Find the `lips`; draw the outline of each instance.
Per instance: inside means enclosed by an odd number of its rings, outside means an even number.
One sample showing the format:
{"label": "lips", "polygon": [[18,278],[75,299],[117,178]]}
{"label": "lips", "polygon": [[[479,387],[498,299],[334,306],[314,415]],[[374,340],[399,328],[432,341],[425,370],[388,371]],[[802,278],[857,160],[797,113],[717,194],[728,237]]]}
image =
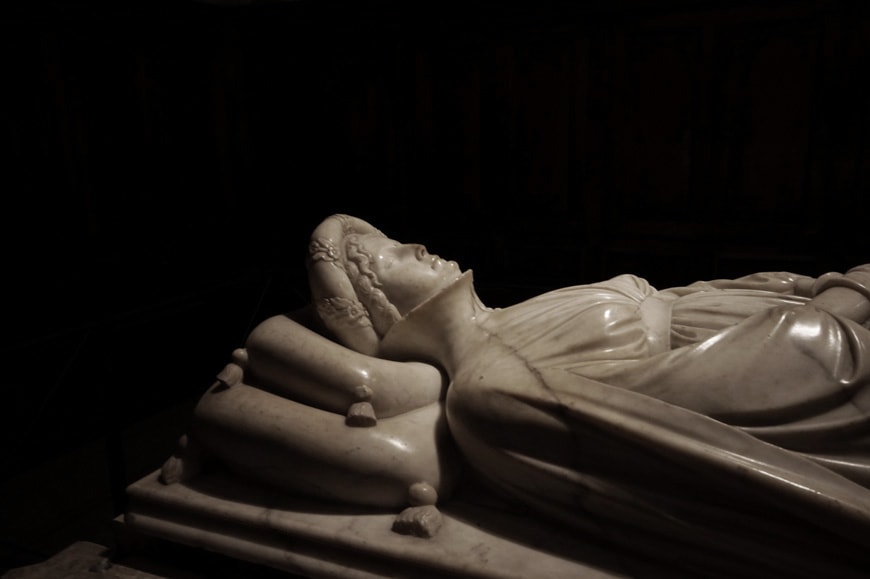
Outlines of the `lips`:
{"label": "lips", "polygon": [[449,261],[439,258],[434,261],[432,268],[439,270],[443,268],[447,268],[459,270],[459,266],[457,262],[453,261]]}

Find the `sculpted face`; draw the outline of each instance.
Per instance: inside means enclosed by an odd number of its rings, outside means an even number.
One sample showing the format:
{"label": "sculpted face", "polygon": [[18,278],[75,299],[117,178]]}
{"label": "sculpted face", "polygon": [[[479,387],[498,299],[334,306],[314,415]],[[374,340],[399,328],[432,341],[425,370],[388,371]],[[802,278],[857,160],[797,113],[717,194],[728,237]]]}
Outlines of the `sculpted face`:
{"label": "sculpted face", "polygon": [[361,244],[373,258],[370,266],[380,282],[380,288],[389,300],[403,316],[415,307],[448,286],[462,274],[457,262],[444,260],[435,255],[429,254],[424,246],[419,244],[402,244],[394,240],[375,235],[364,235],[359,238]]}

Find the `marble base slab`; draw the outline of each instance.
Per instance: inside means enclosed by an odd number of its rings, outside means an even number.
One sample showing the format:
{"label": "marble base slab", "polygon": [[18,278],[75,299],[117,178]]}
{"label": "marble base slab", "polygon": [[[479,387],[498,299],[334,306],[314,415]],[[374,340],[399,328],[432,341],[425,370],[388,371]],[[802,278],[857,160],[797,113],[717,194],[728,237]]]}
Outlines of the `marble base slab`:
{"label": "marble base slab", "polygon": [[390,529],[396,513],[340,506],[284,495],[269,489],[247,485],[224,473],[203,474],[191,481],[167,486],[160,482],[156,471],[128,487],[129,507],[122,524],[131,531],[305,576],[356,579],[383,577],[472,577],[486,579],[525,579],[529,577],[568,578],[607,578],[636,576],[639,562],[556,530],[535,520],[491,506],[476,506],[456,498],[443,507],[444,524],[436,536],[428,539],[396,534]]}
{"label": "marble base slab", "polygon": [[163,579],[163,577],[123,565],[112,563],[110,556],[110,549],[102,545],[86,541],[77,541],[41,563],[11,569],[2,575],[2,579]]}

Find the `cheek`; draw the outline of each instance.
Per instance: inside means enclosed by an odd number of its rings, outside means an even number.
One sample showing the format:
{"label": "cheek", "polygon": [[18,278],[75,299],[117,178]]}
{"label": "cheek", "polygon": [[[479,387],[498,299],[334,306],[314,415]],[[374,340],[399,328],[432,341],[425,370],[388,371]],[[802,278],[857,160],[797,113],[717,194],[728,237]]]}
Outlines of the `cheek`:
{"label": "cheek", "polygon": [[410,310],[438,290],[441,284],[440,278],[430,267],[408,267],[401,270],[397,269],[392,270],[389,276],[382,279],[382,288],[388,299],[401,310]]}
{"label": "cheek", "polygon": [[402,288],[406,293],[424,297],[423,294],[427,294],[431,289],[437,285],[437,278],[430,268],[423,269],[419,268],[413,268],[400,280],[398,286]]}
{"label": "cheek", "polygon": [[419,274],[412,269],[405,267],[395,267],[386,271],[379,279],[382,289],[389,297],[402,298],[419,290],[420,285]]}

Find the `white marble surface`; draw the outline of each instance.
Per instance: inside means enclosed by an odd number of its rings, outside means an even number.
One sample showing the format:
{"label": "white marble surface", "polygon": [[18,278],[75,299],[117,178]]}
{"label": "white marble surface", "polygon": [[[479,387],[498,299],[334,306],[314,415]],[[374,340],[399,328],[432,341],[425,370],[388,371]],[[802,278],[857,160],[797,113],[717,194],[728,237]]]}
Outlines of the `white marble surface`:
{"label": "white marble surface", "polygon": [[526,519],[492,508],[468,505],[456,500],[445,506],[443,527],[435,538],[423,539],[391,532],[395,512],[343,507],[283,495],[258,487],[250,487],[221,474],[202,475],[193,481],[171,485],[161,485],[156,472],[129,486],[130,507],[124,522],[130,530],[311,577],[369,578],[374,577],[440,577],[444,576],[515,579],[534,577],[563,578],[605,578],[638,576],[638,562],[561,535],[531,519]]}
{"label": "white marble surface", "polygon": [[[583,551],[593,538],[689,572],[764,577],[773,573],[864,576],[870,545],[870,465],[866,436],[870,404],[870,264],[816,278],[787,272],[762,272],[731,280],[710,280],[661,291],[630,273],[597,283],[559,289],[504,308],[488,308],[475,293],[473,273],[429,253],[422,245],[394,241],[360,218],[334,214],[312,232],[307,263],[312,295],[310,307],[259,323],[197,404],[189,431],[162,470],[162,481],[181,487],[134,486],[130,523],[170,538],[276,566],[321,572],[393,574],[393,567],[437,574],[447,571],[482,577],[573,576],[625,570]],[[451,499],[468,472],[530,517],[506,522],[488,508],[467,516],[480,494],[464,504]],[[284,494],[268,495],[197,475],[205,460],[244,475],[247,484],[269,484]],[[287,500],[288,496],[316,497],[332,507]],[[393,532],[431,535],[428,543]],[[648,572],[647,567],[630,566],[634,576]]]}

